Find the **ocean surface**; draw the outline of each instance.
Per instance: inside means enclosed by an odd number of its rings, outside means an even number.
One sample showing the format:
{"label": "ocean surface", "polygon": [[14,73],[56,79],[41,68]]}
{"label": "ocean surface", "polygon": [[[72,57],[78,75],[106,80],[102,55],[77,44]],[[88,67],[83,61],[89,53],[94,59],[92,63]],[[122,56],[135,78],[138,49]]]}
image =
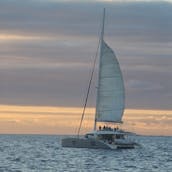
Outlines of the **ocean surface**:
{"label": "ocean surface", "polygon": [[141,148],[126,150],[106,150],[67,148],[62,148],[60,140],[63,136],[32,135],[31,135],[0,135],[0,172],[67,172],[172,172],[172,137],[154,137],[138,136],[135,138],[142,146]]}

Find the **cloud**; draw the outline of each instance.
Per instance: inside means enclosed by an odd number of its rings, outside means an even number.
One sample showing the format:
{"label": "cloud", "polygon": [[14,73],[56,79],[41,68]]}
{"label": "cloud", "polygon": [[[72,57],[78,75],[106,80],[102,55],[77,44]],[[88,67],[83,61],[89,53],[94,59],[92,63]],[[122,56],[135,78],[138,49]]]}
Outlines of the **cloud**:
{"label": "cloud", "polygon": [[[127,107],[134,108],[154,108],[171,109],[171,88],[172,84],[171,80],[172,50],[172,7],[171,3],[165,2],[86,2],[38,1],[23,1],[19,0],[15,1],[2,0],[0,3],[0,98],[0,104],[39,105],[82,106],[84,97],[88,83],[91,67],[97,46],[100,29],[103,7],[106,7],[105,39],[115,51],[121,65],[126,87],[126,97]],[[95,76],[89,102],[89,106],[95,106],[95,94],[96,78]]]}
{"label": "cloud", "polygon": [[159,84],[154,83],[150,82],[143,81],[139,80],[129,80],[127,87],[129,87],[130,90],[130,88],[133,89],[140,89],[145,91],[146,90],[157,90],[162,89],[162,86]]}
{"label": "cloud", "polygon": [[[44,106],[4,106],[0,105],[0,133],[4,133],[29,134],[72,134],[76,134],[80,120],[81,114],[83,109],[74,107],[73,108]],[[172,111],[162,110],[146,110],[138,109],[140,110],[130,109],[126,109],[123,119],[124,123],[123,124],[123,129],[127,129],[129,131],[135,132],[135,131],[139,134],[144,134],[151,135],[149,134],[160,135],[172,135]],[[87,108],[85,117],[83,123],[82,134],[91,130],[93,126],[95,109],[93,108]]]}

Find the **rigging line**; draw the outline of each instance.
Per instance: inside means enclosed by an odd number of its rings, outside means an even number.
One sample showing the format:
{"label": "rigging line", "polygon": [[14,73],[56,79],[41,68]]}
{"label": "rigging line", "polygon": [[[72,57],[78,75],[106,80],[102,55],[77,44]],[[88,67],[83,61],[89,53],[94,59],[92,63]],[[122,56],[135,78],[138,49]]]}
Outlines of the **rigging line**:
{"label": "rigging line", "polygon": [[83,110],[81,118],[79,127],[77,135],[78,135],[79,138],[79,136],[80,131],[82,124],[82,123],[85,113],[85,111],[87,104],[89,94],[92,81],[95,68],[97,58],[98,54],[98,52],[100,44],[101,39],[99,39],[98,46],[96,51],[96,55],[95,56],[92,70],[91,75],[91,76],[88,87],[85,101]]}

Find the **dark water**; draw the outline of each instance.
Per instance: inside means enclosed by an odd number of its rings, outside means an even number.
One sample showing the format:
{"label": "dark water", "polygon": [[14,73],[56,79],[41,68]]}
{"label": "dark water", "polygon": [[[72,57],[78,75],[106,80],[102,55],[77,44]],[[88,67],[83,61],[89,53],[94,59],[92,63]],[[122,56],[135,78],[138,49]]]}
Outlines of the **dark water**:
{"label": "dark water", "polygon": [[86,172],[112,172],[116,171],[121,172],[172,172],[172,137],[144,137],[138,136],[136,139],[142,144],[142,148],[135,149],[129,150],[102,150],[86,149],[66,148],[62,148],[60,144],[61,136],[54,136],[26,135],[0,135],[0,172],[66,172]]}

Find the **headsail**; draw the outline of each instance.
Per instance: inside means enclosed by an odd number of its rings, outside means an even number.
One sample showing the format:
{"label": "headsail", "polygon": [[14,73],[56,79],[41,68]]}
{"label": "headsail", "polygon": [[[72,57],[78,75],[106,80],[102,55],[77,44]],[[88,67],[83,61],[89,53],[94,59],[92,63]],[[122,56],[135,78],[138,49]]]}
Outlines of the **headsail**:
{"label": "headsail", "polygon": [[103,39],[102,39],[101,43],[99,72],[99,77],[97,94],[96,111],[96,121],[103,122],[114,122],[119,123],[121,122],[125,104],[124,84],[123,80],[122,75],[118,61],[112,49],[105,43]]}

